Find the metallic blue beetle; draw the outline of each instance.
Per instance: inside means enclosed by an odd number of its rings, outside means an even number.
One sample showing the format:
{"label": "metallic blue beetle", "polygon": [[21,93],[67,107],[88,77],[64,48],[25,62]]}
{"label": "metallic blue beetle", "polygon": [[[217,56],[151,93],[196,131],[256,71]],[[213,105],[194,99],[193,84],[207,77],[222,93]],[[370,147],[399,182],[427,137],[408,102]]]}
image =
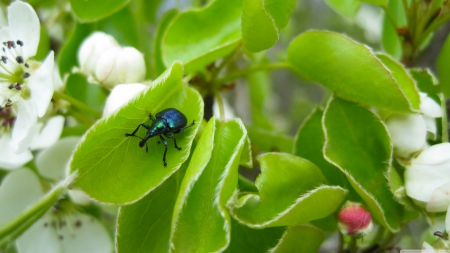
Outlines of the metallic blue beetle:
{"label": "metallic blue beetle", "polygon": [[[183,149],[177,146],[175,137],[171,133],[175,134],[180,132],[189,127],[193,126],[195,124],[195,120],[189,125],[187,127],[187,119],[185,115],[178,110],[173,108],[168,108],[156,114],[156,118],[150,114],[149,117],[152,121],[152,123],[150,126],[144,123],[139,125],[131,134],[126,133],[125,136],[132,136],[142,139],[139,143],[139,147],[146,146],[146,152],[148,152],[147,140],[153,137],[158,135],[165,147],[163,158],[164,166],[167,166],[166,159],[167,147],[167,143],[162,135],[168,138],[172,138],[174,141],[174,146],[179,150]],[[135,135],[138,129],[142,126],[148,130],[144,138]]]}

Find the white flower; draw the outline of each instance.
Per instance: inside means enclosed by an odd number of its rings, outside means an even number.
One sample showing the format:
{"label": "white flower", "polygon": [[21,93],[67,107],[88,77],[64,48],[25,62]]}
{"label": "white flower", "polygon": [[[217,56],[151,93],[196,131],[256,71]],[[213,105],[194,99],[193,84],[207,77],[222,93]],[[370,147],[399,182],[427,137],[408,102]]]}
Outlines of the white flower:
{"label": "white flower", "polygon": [[118,43],[113,37],[102,32],[95,32],[87,38],[82,43],[78,52],[78,61],[81,67],[81,71],[87,75],[94,75],[99,57],[107,50],[112,47],[119,47]]}
{"label": "white flower", "polygon": [[420,93],[421,99],[420,107],[421,107],[422,114],[394,114],[389,116],[386,120],[386,124],[391,137],[391,140],[393,144],[395,156],[408,159],[414,154],[427,147],[427,134],[431,139],[435,139],[436,135],[436,127],[435,118],[442,117],[442,110],[438,104],[424,93]]}
{"label": "white flower", "polygon": [[[16,241],[16,245],[19,253],[32,253],[85,252],[108,253],[113,252],[112,241],[105,228],[95,218],[82,214],[75,210],[73,204],[63,199],[52,210],[48,212],[19,237]],[[39,179],[31,170],[25,169],[20,169],[12,172],[7,175],[0,186],[0,226],[6,223],[42,197],[44,193],[41,186]]]}
{"label": "white flower", "polygon": [[3,112],[0,116],[0,121],[3,126],[0,131],[3,140],[9,138],[4,135],[11,135],[9,145],[2,146],[0,152],[10,152],[5,149],[11,149],[16,153],[26,152],[33,139],[34,135],[39,131],[38,119],[45,115],[54,91],[53,80],[54,55],[51,51],[42,64],[29,60],[35,55],[39,41],[40,29],[40,24],[37,15],[30,5],[20,1],[15,1],[8,8],[8,26],[0,28],[0,40],[3,44],[2,51],[0,54],[0,108]]}
{"label": "white flower", "polygon": [[139,82],[144,80],[146,72],[145,62],[143,56],[139,51],[132,47],[122,47],[118,45],[114,38],[106,34],[100,32],[96,32],[87,38],[82,44],[78,53],[78,57],[82,73],[89,76],[92,81],[97,82],[103,86],[111,89],[118,84]]}
{"label": "white flower", "polygon": [[111,115],[116,111],[122,107],[138,94],[146,88],[147,86],[143,84],[137,83],[131,84],[120,84],[114,87],[107,98],[103,113],[103,117],[107,117]]}

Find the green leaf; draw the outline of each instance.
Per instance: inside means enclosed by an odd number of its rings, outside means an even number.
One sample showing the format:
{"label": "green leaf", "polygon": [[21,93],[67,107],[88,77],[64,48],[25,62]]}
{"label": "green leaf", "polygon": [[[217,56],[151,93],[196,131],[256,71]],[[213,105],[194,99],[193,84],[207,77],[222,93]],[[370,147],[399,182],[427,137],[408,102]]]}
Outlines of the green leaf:
{"label": "green leaf", "polygon": [[[386,6],[387,2],[387,0],[360,0],[358,1],[364,2],[375,5]],[[398,2],[400,2],[399,0]]]}
{"label": "green leaf", "polygon": [[381,40],[383,48],[386,52],[396,59],[400,58],[402,54],[402,44],[400,36],[397,33],[396,28],[406,27],[407,23],[406,16],[403,6],[402,1],[389,1],[387,6],[389,11],[392,13],[392,16],[396,23],[398,27],[394,27],[387,15],[384,15],[382,25],[382,36]]}
{"label": "green leaf", "polygon": [[412,78],[403,66],[388,55],[379,53],[377,56],[380,61],[391,71],[391,74],[394,79],[408,99],[412,107],[417,110],[420,110],[420,97],[414,81]]}
{"label": "green leaf", "polygon": [[[190,10],[180,14],[172,21],[164,35],[162,46],[163,58],[166,66],[177,60],[184,62],[186,72],[192,72],[201,69],[212,62],[230,53],[238,44],[241,38],[241,31],[240,20],[242,9],[242,0],[216,0],[209,5],[199,10]],[[192,29],[195,27],[199,29]]]}
{"label": "green leaf", "polygon": [[410,72],[411,75],[414,79],[415,80],[419,90],[425,93],[436,102],[436,103],[441,104],[440,92],[435,82],[435,77],[426,69],[411,69]]}
{"label": "green leaf", "polygon": [[388,187],[379,187],[388,185],[386,174],[392,160],[392,147],[390,141],[389,135],[385,126],[375,114],[370,110],[357,104],[337,97],[332,97],[325,110],[324,121],[324,125],[326,140],[324,150],[326,159],[342,170],[346,174],[348,179],[356,191],[364,201],[375,219],[382,225],[393,231],[397,231],[400,227],[400,222],[403,209],[401,205],[394,200],[393,194],[389,191]]}
{"label": "green leaf", "polygon": [[259,161],[261,169],[261,173],[256,180],[255,184],[259,191],[259,195],[252,193],[241,196],[231,208],[231,214],[240,222],[250,227],[257,228],[261,228],[275,226],[293,225],[325,217],[332,213],[340,206],[348,191],[336,186],[329,186],[323,185],[326,181],[318,168],[312,163],[302,158],[287,154],[281,153],[267,153],[259,157]]}
{"label": "green leaf", "polygon": [[279,35],[279,30],[286,26],[297,1],[298,0],[243,0],[242,23],[242,34],[243,44],[250,52],[258,52],[270,48],[278,41]]}
{"label": "green leaf", "polygon": [[322,122],[323,110],[317,107],[309,116],[298,130],[294,143],[294,149],[293,153],[298,156],[306,159],[318,166],[330,185],[338,185],[347,188],[350,186],[344,174],[336,167],[325,160],[323,153],[323,148],[325,141],[325,136],[322,127]]}
{"label": "green leaf", "polygon": [[264,0],[264,6],[266,10],[270,15],[273,19],[276,25],[279,30],[285,28],[287,25],[291,15],[294,10],[297,0]]}
{"label": "green leaf", "polygon": [[91,24],[81,24],[77,22],[69,39],[64,45],[61,50],[58,61],[59,65],[59,70],[61,77],[66,73],[70,73],[72,68],[78,65],[77,55],[78,49],[84,39],[94,30]]}
{"label": "green leaf", "polygon": [[414,98],[405,97],[410,94],[402,92],[401,87],[394,78],[391,72],[380,60],[376,58],[373,52],[363,44],[360,44],[341,34],[325,31],[309,31],[300,35],[292,41],[288,49],[288,60],[297,74],[310,80],[315,81],[331,89],[339,96],[354,102],[358,102],[396,112],[404,113],[418,111],[414,103],[410,102],[411,98],[414,102]]}
{"label": "green leaf", "polygon": [[276,253],[293,252],[297,252],[301,249],[301,252],[318,252],[320,246],[324,240],[325,236],[323,232],[319,229],[312,226],[306,225],[298,225],[289,227],[280,240],[276,247],[272,248],[270,252]]}
{"label": "green leaf", "polygon": [[[176,135],[178,146],[182,147],[181,152],[175,149],[169,139],[168,143],[167,162],[168,166],[164,168],[162,160],[165,146],[157,143],[158,138],[153,138],[147,141],[149,153],[145,153],[145,148],[139,148],[137,138],[126,138],[124,133],[131,133],[138,125],[150,121],[148,116],[151,112],[154,115],[165,108],[178,108],[187,117],[188,121],[200,122],[203,114],[203,101],[197,92],[182,83],[182,65],[177,62],[161,76],[152,83],[149,88],[144,91],[115,114],[98,122],[85,134],[84,139],[77,148],[71,162],[71,172],[79,171],[74,186],[82,189],[92,198],[102,202],[117,204],[127,204],[135,201],[143,197],[174,173],[187,158],[190,151],[191,144],[199,125],[198,123]],[[136,135],[143,136],[145,129],[141,129]]]}
{"label": "green leaf", "polygon": [[278,30],[275,25],[274,21],[270,15],[265,9],[263,2],[265,0],[243,0],[242,25],[242,34],[243,44],[249,51],[254,52],[258,52],[269,48],[273,46],[278,40]]}
{"label": "green leaf", "polygon": [[182,183],[175,207],[172,223],[171,246],[171,252],[217,252],[226,249],[230,242],[230,235],[231,225],[226,205],[236,189],[238,178],[238,168],[240,157],[246,138],[246,131],[241,121],[236,119],[220,125],[213,117],[206,126],[197,147],[194,152]]}
{"label": "green leaf", "polygon": [[159,75],[163,73],[167,67],[166,66],[163,60],[162,48],[162,44],[163,36],[167,29],[169,25],[174,19],[177,16],[178,12],[175,8],[165,13],[164,15],[158,23],[158,25],[156,31],[154,46],[154,61],[156,72]]}
{"label": "green leaf", "polygon": [[249,137],[247,134],[246,138],[241,156],[239,165],[240,165],[247,168],[253,168],[253,159],[252,155],[251,142]]}
{"label": "green leaf", "polygon": [[344,16],[351,19],[354,19],[361,5],[360,0],[348,0],[344,1],[340,0],[325,0],[326,3],[334,10]]}
{"label": "green leaf", "polygon": [[129,0],[108,0],[110,1],[94,0],[89,1],[83,0],[70,0],[71,6],[73,11],[80,21],[80,22],[85,23],[94,22],[102,19],[113,14],[121,9],[131,1]]}
{"label": "green leaf", "polygon": [[448,66],[450,66],[450,34],[446,39],[438,56],[437,61],[437,68],[438,76],[440,84],[440,88],[447,98],[450,97],[450,71],[448,71]]}
{"label": "green leaf", "polygon": [[117,251],[122,253],[159,252],[168,252],[170,245],[170,233],[171,229],[170,225],[174,206],[178,194],[180,171],[178,171],[154,190],[134,204],[120,207],[116,231],[116,247]]}
{"label": "green leaf", "polygon": [[272,151],[291,152],[293,144],[293,139],[290,137],[272,131],[268,131],[257,127],[250,126],[246,126],[248,133],[250,139],[253,146],[257,146],[259,148],[264,151]]}
{"label": "green leaf", "polygon": [[286,229],[285,227],[273,227],[262,229],[256,229],[250,228],[238,222],[234,219],[231,219],[232,228],[231,231],[231,241],[229,247],[223,252],[230,253],[237,253],[260,252],[268,252],[268,250],[276,246],[279,240],[282,236]]}

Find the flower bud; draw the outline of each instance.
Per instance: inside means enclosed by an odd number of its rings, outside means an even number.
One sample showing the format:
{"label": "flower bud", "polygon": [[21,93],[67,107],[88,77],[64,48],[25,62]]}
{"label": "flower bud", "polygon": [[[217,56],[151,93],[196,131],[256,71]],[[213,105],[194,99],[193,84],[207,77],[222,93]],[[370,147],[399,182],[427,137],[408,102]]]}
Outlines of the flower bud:
{"label": "flower bud", "polygon": [[113,47],[104,52],[97,61],[97,68],[96,66],[95,76],[98,82],[108,88],[113,88],[115,85],[123,83],[133,83],[143,81],[145,77],[146,71],[145,62],[143,56],[139,51],[132,47]]}
{"label": "flower bud", "polygon": [[342,233],[352,236],[356,236],[358,237],[366,234],[370,232],[372,228],[371,213],[364,209],[360,204],[351,202],[347,202],[344,207],[340,211],[338,216],[339,220],[338,226]]}
{"label": "flower bud", "polygon": [[115,39],[111,36],[102,32],[95,32],[85,39],[81,45],[78,52],[78,61],[80,65],[81,71],[86,75],[94,75],[95,71],[99,57],[106,51],[112,47],[118,47],[119,45]]}
{"label": "flower bud", "polygon": [[426,147],[427,143],[426,141],[427,131],[426,123],[422,116],[423,115],[403,114],[393,114],[386,120],[386,124],[394,147],[394,152],[397,157],[408,158],[413,154],[417,152]]}

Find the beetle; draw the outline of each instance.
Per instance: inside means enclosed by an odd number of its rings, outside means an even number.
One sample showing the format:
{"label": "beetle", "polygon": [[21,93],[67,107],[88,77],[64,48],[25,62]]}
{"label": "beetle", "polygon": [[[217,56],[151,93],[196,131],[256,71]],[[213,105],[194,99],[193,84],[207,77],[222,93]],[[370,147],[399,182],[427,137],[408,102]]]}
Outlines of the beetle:
{"label": "beetle", "polygon": [[[146,152],[148,152],[147,140],[153,137],[158,135],[161,141],[164,145],[165,149],[163,157],[163,162],[165,167],[167,166],[166,159],[167,147],[167,143],[163,136],[173,139],[175,148],[181,151],[182,148],[177,146],[176,140],[172,133],[175,134],[179,133],[185,129],[195,125],[195,120],[189,125],[187,125],[187,119],[185,115],[177,109],[173,108],[169,108],[158,112],[154,117],[150,112],[149,117],[152,121],[152,124],[150,125],[143,123],[138,125],[138,126],[131,134],[126,132],[125,136],[128,137],[132,136],[142,139],[139,143],[139,147],[146,146]],[[142,138],[136,135],[137,132],[141,126],[147,129],[147,132],[144,138]]]}

